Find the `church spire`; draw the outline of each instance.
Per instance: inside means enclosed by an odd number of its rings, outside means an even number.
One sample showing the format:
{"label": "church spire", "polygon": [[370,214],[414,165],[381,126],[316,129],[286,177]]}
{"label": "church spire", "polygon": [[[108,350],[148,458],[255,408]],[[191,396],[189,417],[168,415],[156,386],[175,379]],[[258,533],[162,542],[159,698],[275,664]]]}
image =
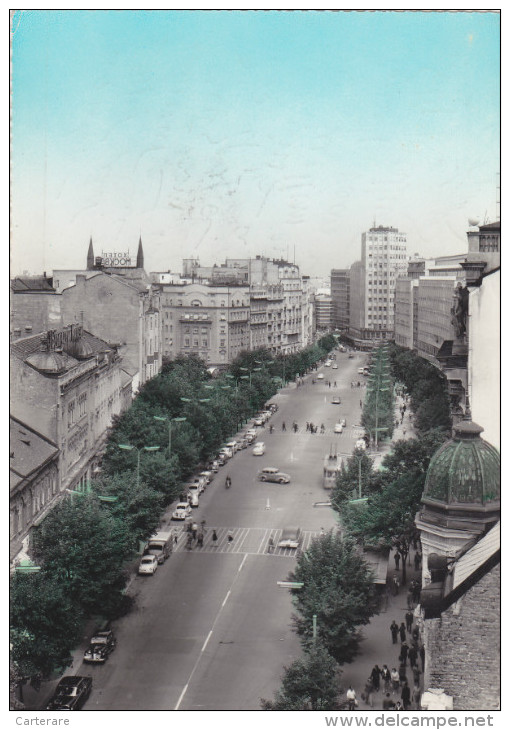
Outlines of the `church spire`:
{"label": "church spire", "polygon": [[144,267],[144,257],[142,244],[141,235],[140,235],[138,248],[137,257],[136,267],[139,268],[143,269]]}
{"label": "church spire", "polygon": [[94,267],[94,254],[93,250],[92,237],[90,237],[90,239],[87,257],[87,270],[92,270]]}

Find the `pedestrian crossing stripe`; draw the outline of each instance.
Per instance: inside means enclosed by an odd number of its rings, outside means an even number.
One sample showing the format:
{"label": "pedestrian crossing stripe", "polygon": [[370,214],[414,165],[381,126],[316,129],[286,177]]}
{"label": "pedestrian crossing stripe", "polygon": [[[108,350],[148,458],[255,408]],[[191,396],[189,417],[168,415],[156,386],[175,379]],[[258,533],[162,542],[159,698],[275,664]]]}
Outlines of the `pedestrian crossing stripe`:
{"label": "pedestrian crossing stripe", "polygon": [[[295,556],[297,551],[291,548],[278,548],[277,544],[283,530],[278,529],[238,527],[234,528],[222,527],[206,527],[203,543],[200,547],[195,539],[190,552],[219,553],[230,553],[259,555],[268,554],[280,556]],[[176,543],[174,540],[174,552],[187,552],[188,533],[185,527],[174,529],[174,536],[178,538]],[[310,546],[313,539],[320,535],[320,531],[303,531],[300,551],[306,551]],[[275,547],[269,552],[268,547],[271,538]],[[213,531],[217,532],[217,541],[213,540]],[[233,538],[231,542],[228,541],[229,532]]]}

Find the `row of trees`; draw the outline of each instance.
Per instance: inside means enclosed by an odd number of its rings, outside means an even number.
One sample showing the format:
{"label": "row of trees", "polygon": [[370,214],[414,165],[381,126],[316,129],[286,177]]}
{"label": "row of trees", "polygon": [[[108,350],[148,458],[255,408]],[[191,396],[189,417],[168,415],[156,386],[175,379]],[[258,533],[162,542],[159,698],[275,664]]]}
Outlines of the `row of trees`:
{"label": "row of trees", "polygon": [[[374,354],[371,365],[371,374],[363,411],[363,424],[375,441],[375,434],[392,435],[394,419],[394,382],[398,382],[409,394],[421,438],[396,441],[379,470],[374,470],[372,461],[364,449],[356,449],[341,470],[331,497],[333,507],[339,514],[346,536],[333,533],[317,538],[307,552],[300,557],[290,580],[302,582],[302,587],[291,590],[298,614],[294,619],[295,629],[302,638],[304,657],[285,668],[281,686],[273,701],[262,700],[262,709],[269,710],[339,709],[340,665],[354,658],[360,641],[359,627],[367,623],[377,610],[377,597],[371,571],[362,554],[362,547],[389,548],[398,540],[406,541],[414,530],[414,519],[422,496],[426,474],[432,455],[449,436],[450,422],[448,396],[443,377],[429,363],[393,345],[387,345]],[[356,500],[363,494],[367,501]]]}
{"label": "row of trees", "polygon": [[157,528],[162,510],[180,494],[182,482],[216,453],[219,447],[288,380],[303,374],[334,347],[335,339],[329,336],[299,353],[274,358],[265,350],[242,353],[228,370],[217,379],[211,378],[203,362],[195,357],[178,358],[165,364],[162,373],[145,384],[129,409],[114,421],[103,459],[101,477],[91,482],[84,493],[75,493],[60,502],[33,533],[32,552],[40,571],[33,574],[15,573],[11,583],[11,634],[12,656],[22,677],[47,676],[67,663],[86,617],[99,615],[107,619],[116,618],[129,608],[129,600],[124,592],[129,573],[126,567],[136,554],[138,544]]}

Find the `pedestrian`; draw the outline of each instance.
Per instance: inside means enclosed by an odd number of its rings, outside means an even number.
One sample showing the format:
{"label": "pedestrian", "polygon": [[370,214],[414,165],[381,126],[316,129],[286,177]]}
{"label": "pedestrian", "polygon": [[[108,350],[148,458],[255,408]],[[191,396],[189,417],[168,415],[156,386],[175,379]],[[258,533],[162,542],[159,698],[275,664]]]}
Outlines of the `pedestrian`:
{"label": "pedestrian", "polygon": [[413,678],[415,686],[420,684],[420,679],[421,673],[417,665],[412,668],[413,674]]}
{"label": "pedestrian", "polygon": [[419,638],[419,629],[418,625],[415,625],[412,631],[412,637],[414,642],[418,642]]}
{"label": "pedestrian", "polygon": [[178,539],[178,535],[176,530],[173,530],[173,540],[175,545],[177,545]]}
{"label": "pedestrian", "polygon": [[201,547],[203,546],[204,536],[202,531],[198,533],[197,539],[197,543],[199,547]]}
{"label": "pedestrian", "polygon": [[325,432],[325,428],[324,424],[321,424],[321,434],[324,434]]}
{"label": "pedestrian", "polygon": [[402,664],[406,665],[407,663],[407,658],[409,650],[409,646],[408,646],[407,642],[404,641],[401,645],[400,655],[399,656],[399,660]]}
{"label": "pedestrian", "polygon": [[385,710],[394,710],[395,708],[395,704],[393,700],[392,700],[389,692],[387,692],[384,700],[383,701],[383,705],[382,709]]}
{"label": "pedestrian", "polygon": [[422,672],[424,671],[425,655],[425,649],[423,644],[422,644],[419,649],[419,652],[421,660],[422,668]]}
{"label": "pedestrian", "polygon": [[409,649],[408,656],[409,654],[409,660],[411,668],[415,667],[417,663],[418,651],[415,645],[413,644]]}
{"label": "pedestrian", "polygon": [[393,708],[397,711],[400,711],[404,709],[403,706],[402,702],[399,700],[398,699],[395,705],[395,708]]}
{"label": "pedestrian", "polygon": [[348,702],[348,709],[350,710],[354,710],[357,704],[356,696],[356,692],[350,685],[346,693],[346,697]]}
{"label": "pedestrian", "polygon": [[408,632],[411,632],[413,624],[414,616],[413,612],[410,609],[405,615],[406,627]]}
{"label": "pedestrian", "polygon": [[400,553],[396,550],[394,556],[395,568],[398,572],[399,571],[400,555]]}
{"label": "pedestrian", "polygon": [[392,642],[393,644],[397,644],[398,640],[399,627],[398,626],[395,620],[394,619],[390,626],[390,630],[392,637]]}
{"label": "pedestrian", "polygon": [[409,610],[413,610],[412,609],[414,606],[413,594],[412,589],[409,589],[408,593],[407,594],[407,605]]}
{"label": "pedestrian", "polygon": [[362,402],[361,398],[359,402],[360,404],[360,408],[362,408]]}
{"label": "pedestrian", "polygon": [[306,431],[309,432],[310,428],[310,423],[308,422],[306,422]]}
{"label": "pedestrian", "polygon": [[214,529],[212,534],[212,538],[213,544],[215,547],[218,540],[218,537],[215,529]]}
{"label": "pedestrian", "polygon": [[328,380],[328,387],[331,388],[331,381]]}
{"label": "pedestrian", "polygon": [[374,691],[379,692],[380,688],[380,685],[381,671],[377,664],[373,667],[373,668],[370,676],[372,680]]}
{"label": "pedestrian", "polygon": [[373,696],[374,688],[371,676],[367,680],[365,686],[364,692],[362,696],[366,704],[373,708],[374,705],[373,700]]}
{"label": "pedestrian", "polygon": [[391,676],[390,671],[386,664],[385,664],[381,670],[381,678],[383,681],[384,685],[384,689],[387,693],[391,686]]}
{"label": "pedestrian", "polygon": [[393,593],[395,596],[399,594],[400,582],[398,575],[394,575],[393,578]]}
{"label": "pedestrian", "polygon": [[282,431],[286,431],[286,425],[284,421],[282,423]]}
{"label": "pedestrian", "polygon": [[334,382],[334,386],[336,389],[337,385],[337,383],[335,380]]}
{"label": "pedestrian", "polygon": [[414,566],[416,571],[418,571],[420,567],[421,563],[421,555],[419,551],[416,551],[414,557]]}
{"label": "pedestrian", "polygon": [[227,534],[227,538],[229,544],[230,543],[233,541],[233,534],[231,530],[229,530]]}
{"label": "pedestrian", "polygon": [[406,630],[405,623],[403,622],[401,622],[399,629],[401,643],[404,643],[406,639]]}
{"label": "pedestrian", "polygon": [[197,534],[198,528],[197,524],[194,521],[192,524],[191,530],[192,536],[194,540],[197,538]]}
{"label": "pedestrian", "polygon": [[395,669],[397,668],[392,668],[391,673],[390,671],[392,687],[392,692],[394,693],[399,689],[400,683],[399,672]]}
{"label": "pedestrian", "polygon": [[401,697],[403,705],[404,710],[408,710],[410,705],[411,699],[411,690],[406,680],[402,688]]}
{"label": "pedestrian", "polygon": [[404,663],[400,663],[399,670],[399,678],[400,686],[403,686],[404,682],[407,682],[406,670],[406,666]]}
{"label": "pedestrian", "polygon": [[191,551],[193,543],[193,539],[191,533],[189,533],[187,539],[186,548]]}
{"label": "pedestrian", "polygon": [[274,542],[273,537],[270,537],[268,541],[268,545],[267,549],[268,553],[273,553],[274,551]]}
{"label": "pedestrian", "polygon": [[419,687],[420,686],[415,684],[415,685],[412,692],[412,701],[415,709],[419,710],[420,708],[421,692]]}

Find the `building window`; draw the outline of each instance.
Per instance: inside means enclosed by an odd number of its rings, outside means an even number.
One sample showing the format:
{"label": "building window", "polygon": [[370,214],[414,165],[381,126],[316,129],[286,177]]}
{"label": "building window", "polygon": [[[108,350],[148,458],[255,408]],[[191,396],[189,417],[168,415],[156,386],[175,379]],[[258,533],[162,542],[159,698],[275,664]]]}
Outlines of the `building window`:
{"label": "building window", "polygon": [[74,423],[75,419],[75,402],[73,401],[68,404],[68,425],[69,427]]}
{"label": "building window", "polygon": [[79,413],[79,417],[82,417],[86,412],[86,407],[87,395],[88,394],[84,393],[79,396],[78,401]]}

